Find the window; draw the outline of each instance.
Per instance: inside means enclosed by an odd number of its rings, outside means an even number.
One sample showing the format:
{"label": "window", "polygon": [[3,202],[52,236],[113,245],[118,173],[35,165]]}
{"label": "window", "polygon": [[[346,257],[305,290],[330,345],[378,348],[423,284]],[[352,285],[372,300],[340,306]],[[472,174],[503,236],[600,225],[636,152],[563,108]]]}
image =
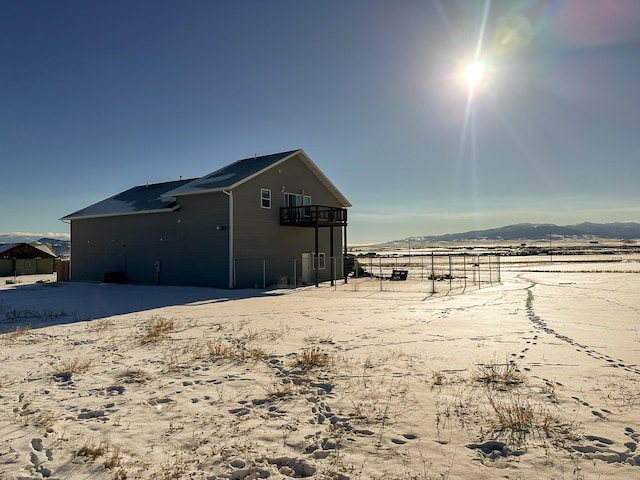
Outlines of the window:
{"label": "window", "polygon": [[303,215],[306,217],[311,217],[311,207],[310,209],[311,203],[311,197],[306,195],[303,195],[303,204],[305,208],[302,210],[304,210]]}
{"label": "window", "polygon": [[267,189],[261,189],[261,208],[271,209],[271,190]]}
{"label": "window", "polygon": [[288,193],[284,193],[284,199],[285,207],[294,207],[301,206],[302,204],[302,196],[298,194]]}
{"label": "window", "polygon": [[325,253],[319,253],[316,255],[314,255],[314,270],[317,268],[321,270],[326,268],[325,265]]}

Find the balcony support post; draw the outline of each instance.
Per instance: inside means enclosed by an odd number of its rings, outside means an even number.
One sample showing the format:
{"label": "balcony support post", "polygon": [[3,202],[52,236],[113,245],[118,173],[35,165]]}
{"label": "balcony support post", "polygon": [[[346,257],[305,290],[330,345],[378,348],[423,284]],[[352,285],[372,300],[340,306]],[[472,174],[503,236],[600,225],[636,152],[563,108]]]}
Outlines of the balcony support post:
{"label": "balcony support post", "polygon": [[330,285],[334,287],[335,279],[335,274],[334,241],[334,228],[332,224],[330,227],[330,248],[331,262],[330,260],[331,268],[330,266],[331,281]]}
{"label": "balcony support post", "polygon": [[315,276],[315,286],[319,288],[319,241],[318,210],[318,204],[315,207],[315,257],[314,262],[315,272],[314,270]]}

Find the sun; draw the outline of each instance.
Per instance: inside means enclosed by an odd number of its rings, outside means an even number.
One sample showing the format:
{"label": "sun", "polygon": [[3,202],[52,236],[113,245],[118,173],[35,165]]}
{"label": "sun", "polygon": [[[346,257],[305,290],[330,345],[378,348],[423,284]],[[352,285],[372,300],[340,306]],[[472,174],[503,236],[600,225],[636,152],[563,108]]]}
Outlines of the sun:
{"label": "sun", "polygon": [[473,89],[481,83],[484,77],[487,66],[487,62],[483,60],[476,60],[469,64],[466,68],[463,73],[463,77],[469,87]]}

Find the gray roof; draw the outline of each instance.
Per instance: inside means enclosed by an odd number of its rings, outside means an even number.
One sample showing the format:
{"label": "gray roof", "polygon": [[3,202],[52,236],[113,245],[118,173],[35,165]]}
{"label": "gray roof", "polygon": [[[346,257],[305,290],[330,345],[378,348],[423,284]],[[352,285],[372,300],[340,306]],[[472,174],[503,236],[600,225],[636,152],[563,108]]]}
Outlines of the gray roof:
{"label": "gray roof", "polygon": [[0,245],[0,254],[9,250],[10,250],[15,247],[21,245],[25,244],[23,243],[3,243],[1,244]]}
{"label": "gray roof", "polygon": [[278,163],[287,159],[302,150],[294,150],[290,151],[267,155],[251,157],[236,161],[209,174],[194,180],[185,185],[168,192],[164,195],[169,196],[187,195],[215,191],[219,191],[223,189],[230,189]]}
{"label": "gray roof", "polygon": [[132,214],[172,211],[178,207],[175,197],[165,197],[164,194],[169,191],[180,187],[192,181],[193,179],[175,181],[137,186],[61,218],[61,220],[72,220],[77,219]]}
{"label": "gray roof", "polygon": [[176,197],[231,189],[273,167],[297,155],[333,194],[345,208],[352,206],[348,201],[310,159],[303,150],[299,149],[262,156],[257,156],[241,159],[200,178],[140,186],[135,187],[100,202],[61,218],[61,220],[71,220],[86,218],[169,211],[179,208]]}
{"label": "gray roof", "polygon": [[35,248],[44,253],[53,257],[57,257],[57,255],[49,245],[42,243],[38,242],[34,242],[30,244],[30,245]]}
{"label": "gray roof", "polygon": [[48,246],[37,242],[32,244],[21,242],[23,243],[4,243],[0,244],[0,256],[4,253],[8,252],[13,249],[20,247],[22,250],[25,247],[36,250],[48,256],[53,257],[58,256]]}

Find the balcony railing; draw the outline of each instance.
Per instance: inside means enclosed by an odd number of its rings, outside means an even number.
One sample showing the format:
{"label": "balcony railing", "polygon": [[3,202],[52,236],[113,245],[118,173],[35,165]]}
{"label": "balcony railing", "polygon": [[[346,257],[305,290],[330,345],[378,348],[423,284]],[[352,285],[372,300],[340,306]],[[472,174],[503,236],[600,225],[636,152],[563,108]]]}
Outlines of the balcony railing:
{"label": "balcony railing", "polygon": [[347,225],[347,211],[345,208],[316,205],[310,205],[308,206],[284,207],[280,208],[280,224],[288,226],[301,226],[305,227],[328,226],[343,226]]}

